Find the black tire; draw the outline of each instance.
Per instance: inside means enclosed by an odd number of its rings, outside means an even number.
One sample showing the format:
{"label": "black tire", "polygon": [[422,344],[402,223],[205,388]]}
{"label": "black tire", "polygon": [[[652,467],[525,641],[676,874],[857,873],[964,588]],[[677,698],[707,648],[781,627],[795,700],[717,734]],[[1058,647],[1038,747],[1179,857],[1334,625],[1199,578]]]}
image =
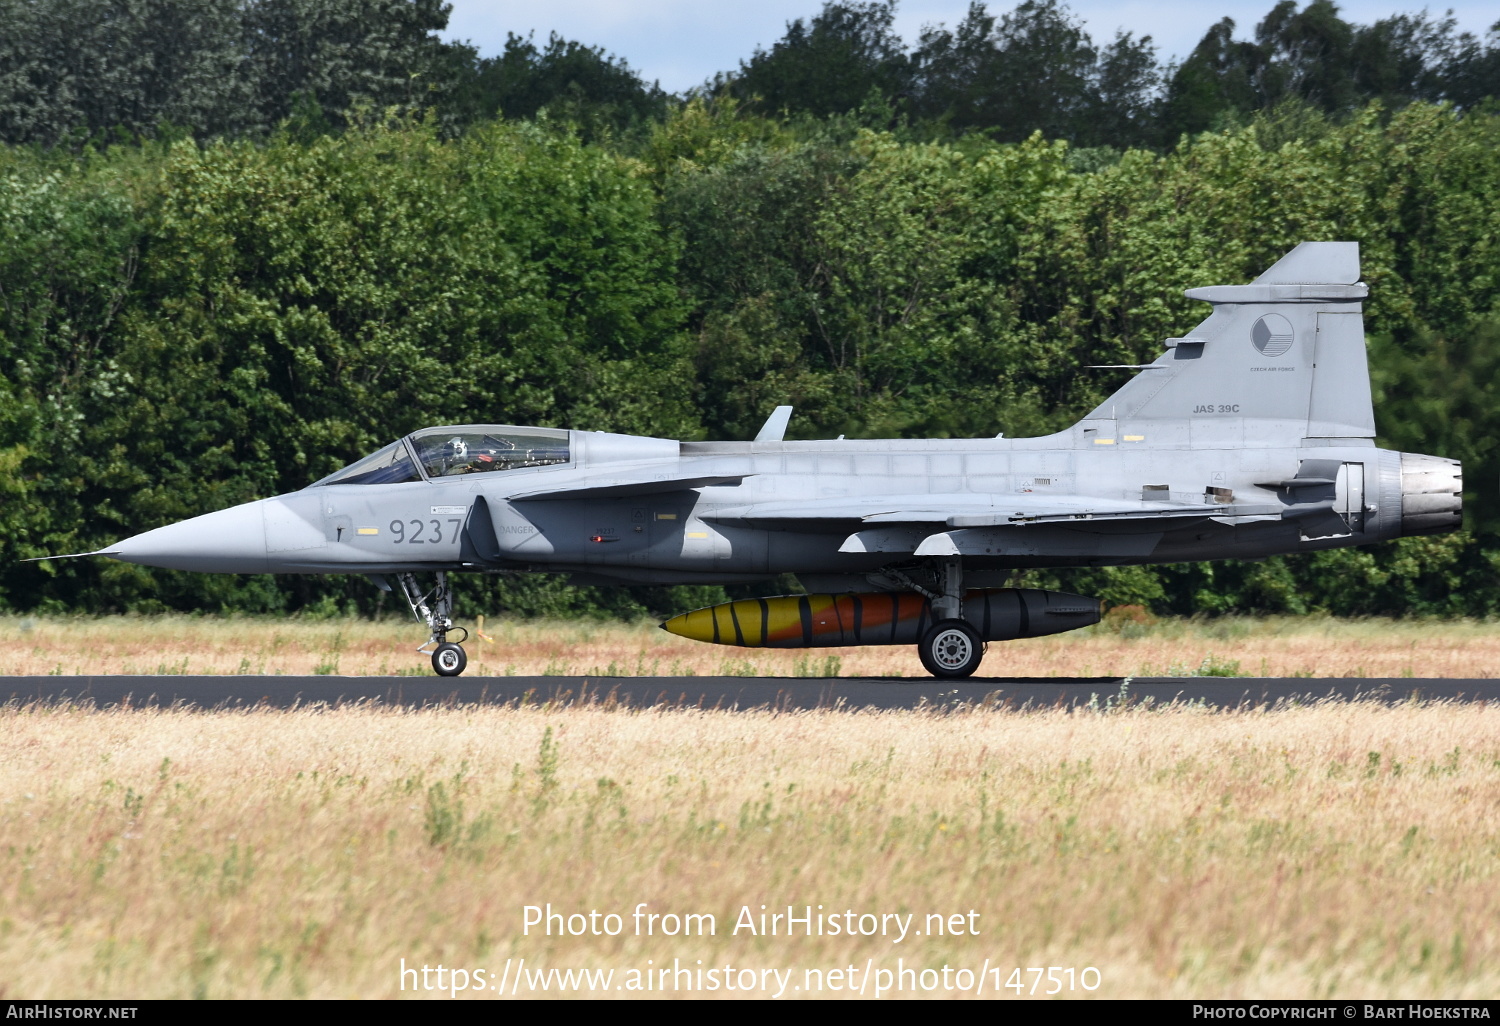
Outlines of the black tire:
{"label": "black tire", "polygon": [[985,646],[976,631],[963,620],[949,619],[937,622],[925,632],[918,647],[920,658],[924,667],[935,677],[947,679],[967,678],[976,672],[984,656]]}
{"label": "black tire", "polygon": [[467,663],[467,657],[463,648],[459,644],[445,643],[439,645],[432,655],[432,664],[436,672],[442,676],[456,676],[462,673]]}

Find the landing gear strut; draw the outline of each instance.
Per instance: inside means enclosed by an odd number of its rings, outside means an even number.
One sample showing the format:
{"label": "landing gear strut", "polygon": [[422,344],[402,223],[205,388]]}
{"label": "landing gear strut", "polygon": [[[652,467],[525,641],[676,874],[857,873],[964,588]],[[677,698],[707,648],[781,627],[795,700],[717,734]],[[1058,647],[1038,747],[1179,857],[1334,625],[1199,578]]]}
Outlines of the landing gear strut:
{"label": "landing gear strut", "polygon": [[963,577],[961,557],[954,556],[944,560],[937,572],[937,585],[942,591],[934,592],[922,587],[900,572],[894,575],[928,598],[935,623],[922,635],[918,645],[918,653],[924,668],[935,677],[947,679],[967,678],[976,672],[984,656],[986,647],[978,632],[963,618]]}
{"label": "landing gear strut", "polygon": [[451,617],[451,594],[445,572],[436,572],[436,586],[424,595],[412,573],[402,573],[398,577],[404,594],[417,620],[426,623],[431,632],[429,640],[417,648],[419,652],[431,652],[433,668],[440,676],[458,676],[466,668],[467,656],[461,644],[447,641],[448,632],[455,630],[464,632],[460,641],[467,640],[468,633],[465,628],[454,626]]}

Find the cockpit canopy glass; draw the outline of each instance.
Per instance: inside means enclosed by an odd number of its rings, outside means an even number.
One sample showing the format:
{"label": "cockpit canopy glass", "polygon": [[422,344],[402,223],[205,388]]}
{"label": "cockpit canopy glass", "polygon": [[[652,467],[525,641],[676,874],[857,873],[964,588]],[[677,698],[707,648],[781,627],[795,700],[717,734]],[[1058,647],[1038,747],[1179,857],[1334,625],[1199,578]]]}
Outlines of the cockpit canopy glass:
{"label": "cockpit canopy glass", "polygon": [[470,426],[425,429],[391,444],[343,469],[316,482],[314,486],[341,484],[387,484],[418,481],[432,478],[562,464],[570,461],[569,432],[563,429]]}
{"label": "cockpit canopy glass", "polygon": [[314,486],[340,484],[386,484],[419,481],[421,477],[414,464],[404,440],[399,440],[316,482]]}
{"label": "cockpit canopy glass", "polygon": [[428,477],[433,478],[563,464],[570,461],[569,431],[560,429],[509,427],[452,427],[428,429],[414,433],[410,438],[418,460]]}

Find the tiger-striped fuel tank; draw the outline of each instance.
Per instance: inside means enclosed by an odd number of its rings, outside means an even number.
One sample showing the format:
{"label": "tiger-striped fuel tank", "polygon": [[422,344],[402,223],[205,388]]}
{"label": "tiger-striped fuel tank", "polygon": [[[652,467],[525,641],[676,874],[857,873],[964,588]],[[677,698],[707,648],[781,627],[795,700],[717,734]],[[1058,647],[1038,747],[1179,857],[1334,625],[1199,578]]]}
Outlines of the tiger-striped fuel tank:
{"label": "tiger-striped fuel tank", "polygon": [[[784,596],[736,601],[681,614],[662,623],[661,628],[679,636],[710,643],[748,647],[791,648],[915,644],[934,621],[930,600],[915,591],[853,594]],[[1097,623],[1102,613],[1098,599],[1031,589],[996,589],[967,592],[963,604],[963,617],[988,642],[1054,634]]]}

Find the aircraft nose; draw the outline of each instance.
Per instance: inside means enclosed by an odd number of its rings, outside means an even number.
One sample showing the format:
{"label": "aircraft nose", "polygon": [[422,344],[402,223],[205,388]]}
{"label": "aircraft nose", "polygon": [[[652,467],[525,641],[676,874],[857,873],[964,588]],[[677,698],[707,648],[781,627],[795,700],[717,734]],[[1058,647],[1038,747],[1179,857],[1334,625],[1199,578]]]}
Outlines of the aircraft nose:
{"label": "aircraft nose", "polygon": [[265,517],[261,500],[200,516],[139,534],[101,550],[99,554],[141,565],[202,572],[235,573],[268,573]]}

